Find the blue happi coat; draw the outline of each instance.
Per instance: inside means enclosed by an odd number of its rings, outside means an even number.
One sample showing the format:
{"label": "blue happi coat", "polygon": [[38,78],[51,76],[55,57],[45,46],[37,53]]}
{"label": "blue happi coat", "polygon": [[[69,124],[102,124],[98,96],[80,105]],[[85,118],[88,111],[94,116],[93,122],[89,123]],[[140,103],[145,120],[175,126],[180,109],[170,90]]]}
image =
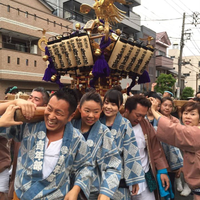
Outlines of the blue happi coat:
{"label": "blue happi coat", "polygon": [[[171,145],[167,144],[163,142],[161,142],[166,158],[170,168],[172,171],[175,170],[179,169],[179,168],[183,167],[183,159],[180,149]],[[157,131],[158,121],[154,118],[153,122],[151,122],[155,130]],[[145,118],[149,121],[147,117]]]}
{"label": "blue happi coat", "polygon": [[20,126],[16,126],[4,129],[0,127],[0,135],[9,138],[13,138],[16,140],[21,142],[21,145],[19,151],[17,163],[17,168],[15,182],[15,191],[17,195],[20,200],[41,199],[47,200],[56,199],[63,199],[70,189],[70,174],[72,170],[76,172],[75,177],[75,185],[79,185],[87,198],[89,197],[90,187],[92,179],[93,173],[93,167],[89,150],[87,145],[83,137],[77,129],[73,128],[71,121],[66,124],[59,158],[56,165],[54,169],[47,178],[43,179],[43,173],[42,173],[45,150],[46,128],[44,121],[38,123],[24,124]]}
{"label": "blue happi coat", "polygon": [[[144,173],[142,167],[139,151],[137,144],[135,135],[132,129],[132,127],[131,123],[118,112],[118,113],[113,124],[111,129],[111,133],[115,140],[119,152],[121,156],[122,166],[122,170],[121,179],[125,179],[126,184],[127,186],[131,186],[145,181],[144,177]],[[119,187],[114,196],[114,200],[130,200],[131,198],[130,192],[128,188],[125,188]],[[105,116],[100,119],[100,121],[104,124],[106,124],[106,118]]]}
{"label": "blue happi coat", "polygon": [[[121,159],[113,138],[111,135],[110,130],[105,126],[98,120],[91,128],[87,139],[87,143],[90,149],[93,161],[95,165],[94,174],[94,179],[93,183],[91,187],[91,193],[98,193],[103,194],[111,198],[112,199],[115,192],[119,185],[119,183],[121,176]],[[72,123],[75,128],[81,129],[81,119],[77,120],[72,120]]]}

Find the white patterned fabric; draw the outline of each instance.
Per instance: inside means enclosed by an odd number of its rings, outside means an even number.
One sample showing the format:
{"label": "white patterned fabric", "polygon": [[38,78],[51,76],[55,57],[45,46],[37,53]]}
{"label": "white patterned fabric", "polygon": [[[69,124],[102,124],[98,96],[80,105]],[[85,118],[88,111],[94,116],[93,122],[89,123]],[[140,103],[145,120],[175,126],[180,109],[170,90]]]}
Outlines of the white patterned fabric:
{"label": "white patterned fabric", "polygon": [[[130,186],[141,183],[145,181],[144,177],[144,173],[142,167],[141,160],[137,143],[135,135],[133,129],[132,131],[132,126],[129,121],[126,118],[122,117],[120,113],[118,113],[113,124],[111,129],[111,133],[115,140],[118,150],[119,151],[122,163],[122,170],[121,179],[125,179],[126,185]],[[129,200],[132,198],[131,197],[129,189],[119,187],[114,196],[114,200]],[[100,121],[104,124],[106,124],[106,120],[105,116],[100,119]]]}
{"label": "white patterned fabric", "polygon": [[63,199],[70,189],[70,175],[72,171],[76,171],[74,184],[80,186],[82,190],[87,198],[89,197],[90,189],[93,173],[93,167],[90,152],[86,143],[83,137],[77,129],[73,128],[70,122],[66,124],[61,147],[59,157],[57,162],[53,170],[48,177],[43,179],[43,173],[45,149],[46,131],[46,127],[44,122],[40,122],[38,123],[24,124],[20,126],[7,128],[0,128],[0,135],[5,136],[7,135],[8,138],[13,138],[21,142],[18,156],[17,167],[15,182],[15,191],[17,195],[20,200],[33,199],[43,199],[47,200],[56,199]]}
{"label": "white patterned fabric", "polygon": [[[97,193],[98,192],[107,196],[111,198],[112,199],[115,191],[117,190],[121,176],[121,159],[117,148],[115,144],[114,139],[111,135],[111,133],[109,129],[98,121],[91,127],[87,141],[89,148],[92,156],[93,162],[95,165],[94,174],[94,178],[93,183],[91,187],[91,191],[90,191],[92,195]],[[80,129],[81,127],[81,119],[79,120],[73,120],[72,123],[74,127]]]}

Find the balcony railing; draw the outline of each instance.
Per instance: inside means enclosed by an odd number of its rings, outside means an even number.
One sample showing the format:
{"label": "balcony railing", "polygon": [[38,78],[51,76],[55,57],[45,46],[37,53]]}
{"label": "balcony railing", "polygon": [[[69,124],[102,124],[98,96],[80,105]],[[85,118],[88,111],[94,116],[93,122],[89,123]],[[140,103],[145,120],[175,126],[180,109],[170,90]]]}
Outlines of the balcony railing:
{"label": "balcony railing", "polygon": [[159,55],[160,56],[156,56],[156,65],[157,69],[159,66],[159,69],[169,70],[173,69],[173,59],[170,58],[165,56]]}

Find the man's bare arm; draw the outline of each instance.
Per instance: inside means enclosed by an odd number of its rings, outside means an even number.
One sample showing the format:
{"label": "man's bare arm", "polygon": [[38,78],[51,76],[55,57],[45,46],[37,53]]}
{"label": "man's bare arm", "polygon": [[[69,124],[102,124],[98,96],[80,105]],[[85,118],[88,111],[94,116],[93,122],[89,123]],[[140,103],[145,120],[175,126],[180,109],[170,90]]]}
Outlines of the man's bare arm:
{"label": "man's bare arm", "polygon": [[35,108],[36,110],[36,105],[34,103],[21,99],[17,99],[3,103],[0,104],[0,115],[4,115],[3,114],[10,105],[19,106],[19,107],[22,111],[23,115],[28,119],[29,119],[34,116]]}

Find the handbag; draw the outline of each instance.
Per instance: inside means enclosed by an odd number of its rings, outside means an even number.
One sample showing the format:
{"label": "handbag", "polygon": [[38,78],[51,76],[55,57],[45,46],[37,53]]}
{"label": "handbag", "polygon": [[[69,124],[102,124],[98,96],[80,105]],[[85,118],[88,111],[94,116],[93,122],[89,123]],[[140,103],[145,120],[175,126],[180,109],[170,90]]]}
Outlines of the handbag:
{"label": "handbag", "polygon": [[151,167],[147,173],[145,173],[145,178],[147,183],[148,189],[149,187],[150,192],[152,192],[157,188],[157,184],[155,179],[152,173],[151,169]]}

